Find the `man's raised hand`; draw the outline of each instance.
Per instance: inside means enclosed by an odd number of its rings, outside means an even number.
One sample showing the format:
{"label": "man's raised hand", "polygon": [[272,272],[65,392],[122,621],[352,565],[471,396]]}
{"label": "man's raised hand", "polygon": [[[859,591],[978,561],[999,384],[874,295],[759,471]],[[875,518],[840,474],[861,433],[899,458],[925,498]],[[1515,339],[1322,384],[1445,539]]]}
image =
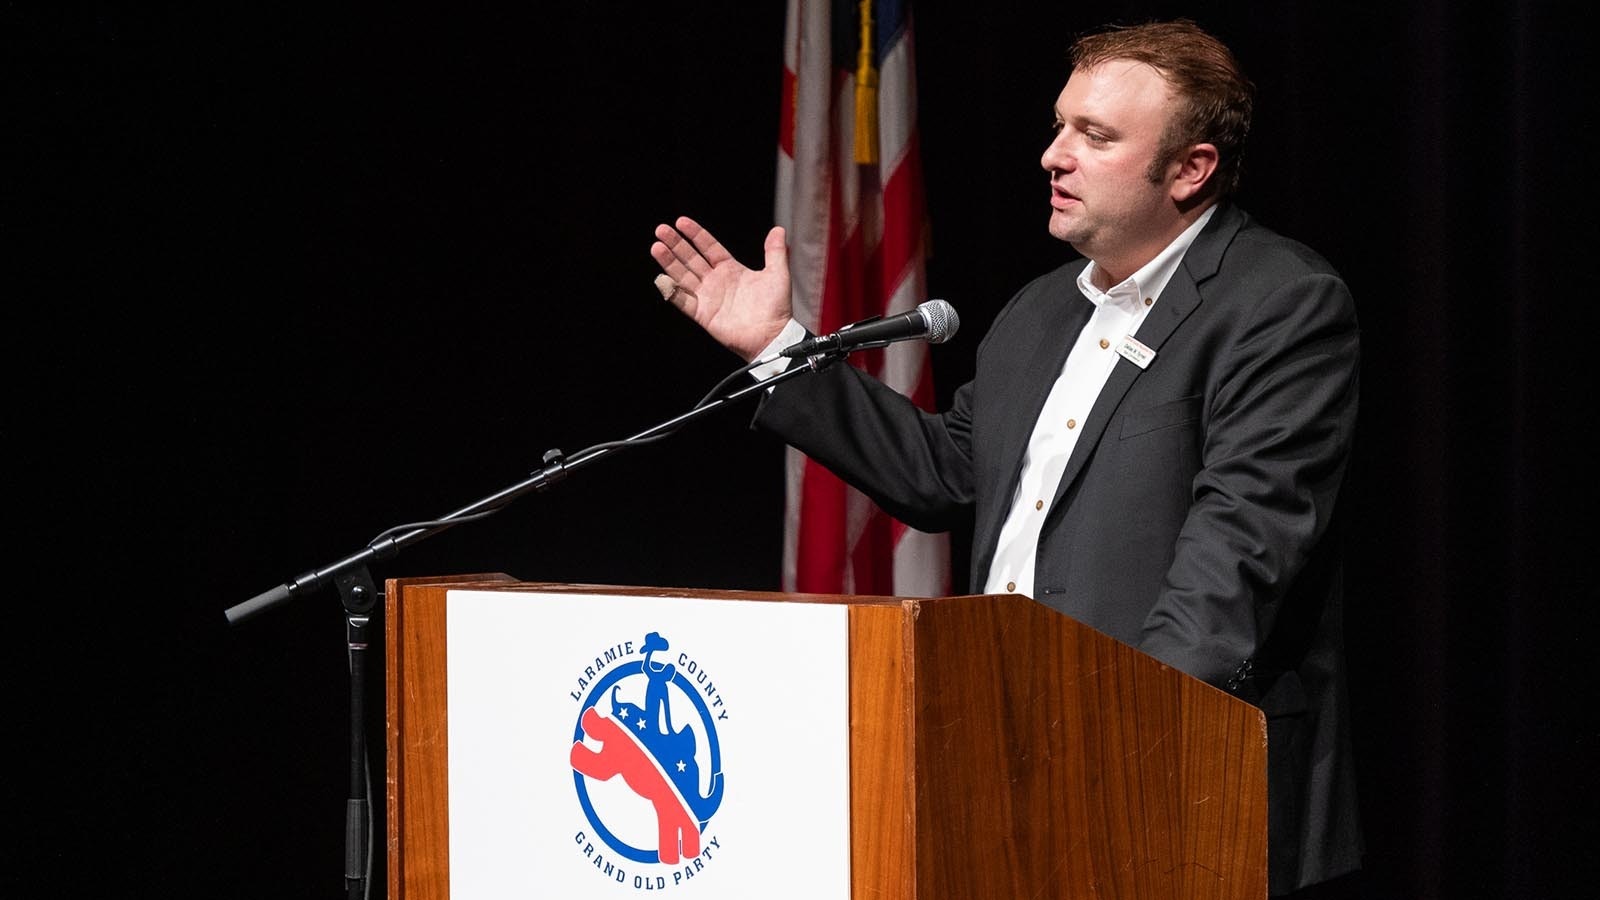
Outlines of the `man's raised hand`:
{"label": "man's raised hand", "polygon": [[729,349],[749,361],[777,337],[791,317],[790,284],[784,230],[775,226],[764,239],[764,269],[752,270],[735,260],[717,239],[689,217],[679,217],[673,226],[659,225],[655,231],[656,240],[650,252],[665,274],[656,279],[664,297]]}

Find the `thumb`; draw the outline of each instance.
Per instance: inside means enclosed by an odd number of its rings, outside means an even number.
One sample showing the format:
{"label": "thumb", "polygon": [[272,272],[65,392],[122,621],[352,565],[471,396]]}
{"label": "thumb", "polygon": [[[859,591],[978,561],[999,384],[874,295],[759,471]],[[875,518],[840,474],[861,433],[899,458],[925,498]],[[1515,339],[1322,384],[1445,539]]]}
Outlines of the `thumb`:
{"label": "thumb", "polygon": [[766,237],[763,245],[765,261],[765,268],[770,271],[787,273],[787,248],[785,230],[782,226],[776,226],[771,229]]}

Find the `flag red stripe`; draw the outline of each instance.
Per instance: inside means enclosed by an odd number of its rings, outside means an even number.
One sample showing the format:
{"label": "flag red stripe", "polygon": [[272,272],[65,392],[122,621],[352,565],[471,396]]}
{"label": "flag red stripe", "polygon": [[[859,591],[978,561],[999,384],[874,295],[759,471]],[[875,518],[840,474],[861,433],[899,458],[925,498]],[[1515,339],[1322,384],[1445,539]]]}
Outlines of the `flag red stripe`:
{"label": "flag red stripe", "polygon": [[846,559],[846,529],[840,524],[847,520],[846,485],[835,475],[807,457],[804,462],[795,589],[803,592],[822,593],[843,593]]}
{"label": "flag red stripe", "polygon": [[780,150],[792,160],[795,155],[796,105],[798,82],[794,72],[785,66],[782,75],[779,138]]}
{"label": "flag red stripe", "polygon": [[925,214],[921,189],[921,167],[918,143],[913,135],[903,160],[892,172],[882,189],[882,199],[884,226],[882,239],[877,249],[879,278],[878,284],[885,302],[894,294],[914,264],[922,259],[922,242]]}
{"label": "flag red stripe", "polygon": [[851,562],[855,578],[852,588],[853,593],[868,595],[894,595],[894,567],[892,563],[896,540],[893,532],[894,520],[875,506],[871,506],[869,513],[869,519],[853,550]]}

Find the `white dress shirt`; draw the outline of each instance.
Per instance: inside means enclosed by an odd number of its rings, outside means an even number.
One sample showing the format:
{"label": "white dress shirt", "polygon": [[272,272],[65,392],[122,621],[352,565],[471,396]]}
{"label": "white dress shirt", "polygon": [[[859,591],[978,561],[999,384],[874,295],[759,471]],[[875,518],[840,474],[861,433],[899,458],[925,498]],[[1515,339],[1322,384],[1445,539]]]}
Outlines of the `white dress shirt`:
{"label": "white dress shirt", "polygon": [[1079,334],[1034,426],[1023,458],[1020,479],[1008,516],[1001,529],[983,592],[1033,595],[1038,542],[1042,526],[1079,435],[1118,358],[1117,350],[1125,337],[1133,337],[1177,269],[1184,254],[1215,211],[1214,205],[1140,270],[1104,292],[1093,285],[1097,267],[1092,261],[1079,275],[1077,285],[1095,309]]}

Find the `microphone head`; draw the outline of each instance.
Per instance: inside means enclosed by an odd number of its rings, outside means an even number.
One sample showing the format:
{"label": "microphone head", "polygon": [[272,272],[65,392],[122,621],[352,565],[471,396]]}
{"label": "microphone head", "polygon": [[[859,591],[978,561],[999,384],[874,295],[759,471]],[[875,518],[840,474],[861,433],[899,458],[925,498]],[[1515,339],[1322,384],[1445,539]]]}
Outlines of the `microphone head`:
{"label": "microphone head", "polygon": [[920,304],[918,310],[928,325],[927,342],[934,344],[944,343],[954,336],[959,327],[959,315],[949,303],[941,299],[933,299]]}

